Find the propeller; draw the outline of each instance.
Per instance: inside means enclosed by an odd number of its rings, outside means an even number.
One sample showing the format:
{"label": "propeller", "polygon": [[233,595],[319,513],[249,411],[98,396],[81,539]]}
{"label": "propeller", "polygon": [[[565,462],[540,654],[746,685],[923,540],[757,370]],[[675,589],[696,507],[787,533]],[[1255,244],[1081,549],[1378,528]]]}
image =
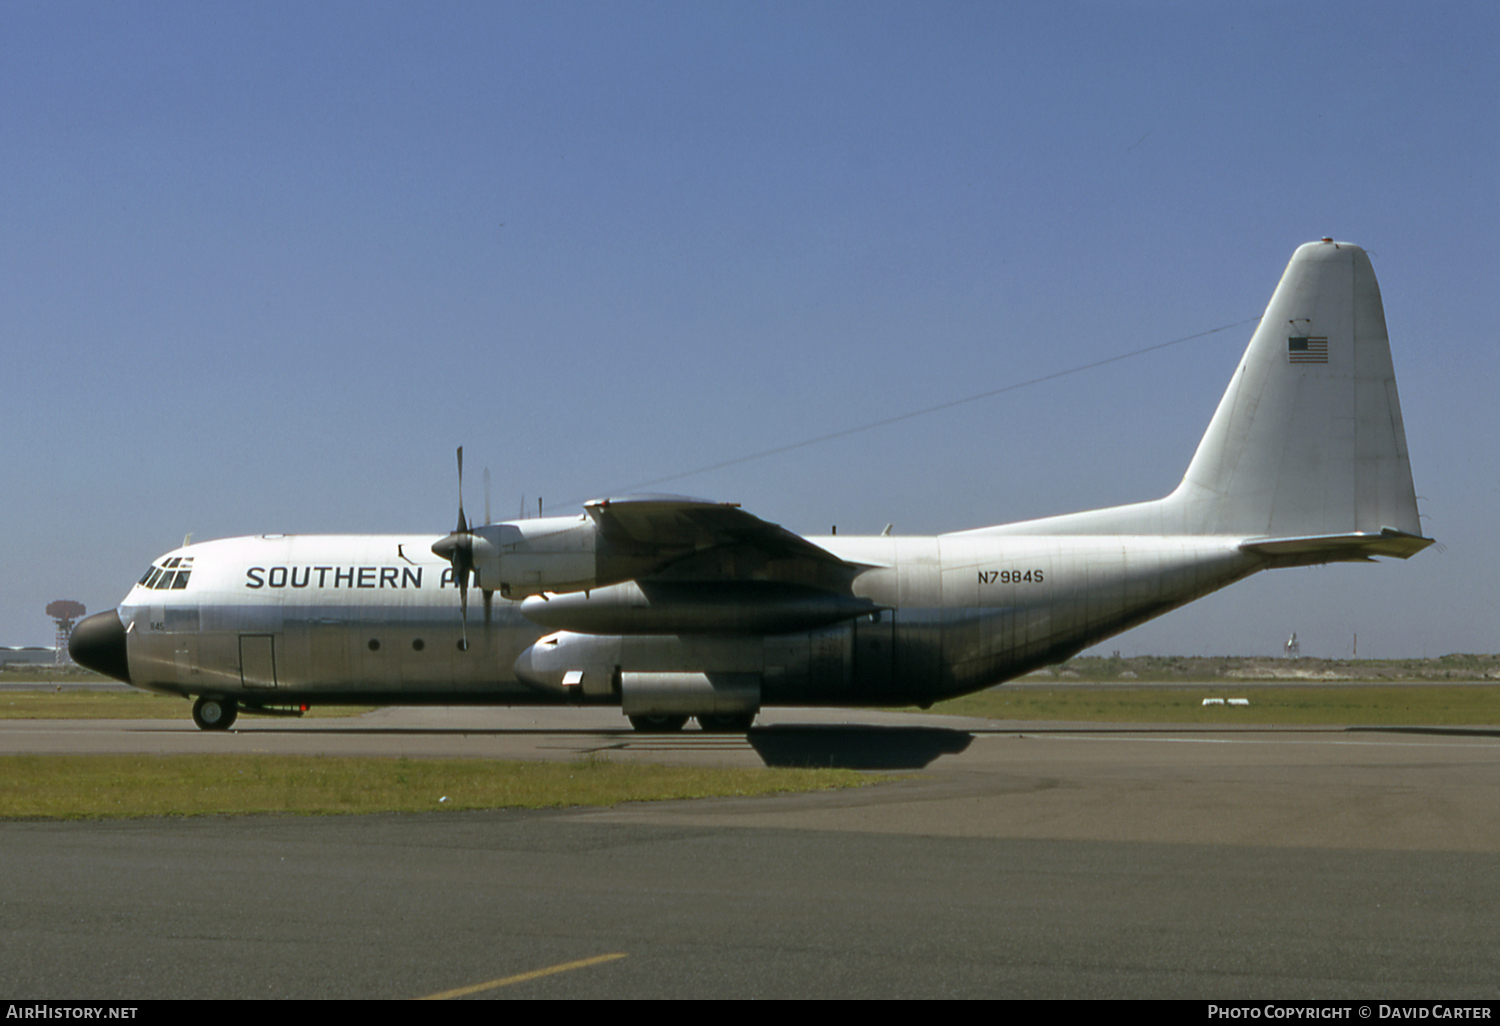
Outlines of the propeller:
{"label": "propeller", "polygon": [[[462,635],[461,649],[468,651],[466,628],[468,575],[474,570],[473,535],[464,513],[462,492],[463,470],[463,449],[461,445],[457,450],[459,505],[457,525],[452,533],[432,545],[431,551],[451,564],[460,592]],[[489,604],[486,600],[487,621]]]}
{"label": "propeller", "polygon": [[[490,496],[490,470],[487,466],[484,470],[485,512],[485,526],[492,524]],[[481,587],[481,591],[484,608],[484,619],[487,627],[491,622],[492,604],[494,589]]]}

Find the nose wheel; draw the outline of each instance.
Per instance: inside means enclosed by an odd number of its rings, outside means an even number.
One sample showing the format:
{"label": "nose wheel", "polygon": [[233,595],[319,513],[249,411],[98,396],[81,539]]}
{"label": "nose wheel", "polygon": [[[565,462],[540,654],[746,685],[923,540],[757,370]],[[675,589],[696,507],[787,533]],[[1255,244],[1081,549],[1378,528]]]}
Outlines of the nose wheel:
{"label": "nose wheel", "polygon": [[204,696],[198,698],[193,704],[192,715],[195,724],[202,730],[220,731],[228,729],[236,720],[238,709],[236,703],[232,700]]}

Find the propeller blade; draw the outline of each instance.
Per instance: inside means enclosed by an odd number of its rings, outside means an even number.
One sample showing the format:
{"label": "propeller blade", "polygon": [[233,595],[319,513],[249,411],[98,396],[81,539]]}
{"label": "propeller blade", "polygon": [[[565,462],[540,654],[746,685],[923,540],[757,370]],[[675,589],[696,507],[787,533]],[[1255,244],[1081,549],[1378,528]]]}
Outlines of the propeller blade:
{"label": "propeller blade", "polygon": [[466,533],[469,528],[465,517],[462,492],[463,478],[463,447],[459,446],[457,450],[458,490],[459,504],[457,533]]}
{"label": "propeller blade", "polygon": [[464,512],[462,492],[463,474],[463,446],[458,446],[457,454],[459,506],[457,524],[453,532],[432,545],[431,552],[450,563],[460,594],[461,626],[461,650],[467,651],[467,592],[470,575],[474,568],[473,543],[473,534]]}
{"label": "propeller blade", "polygon": [[459,574],[459,578],[461,613],[461,643],[463,652],[468,650],[466,627],[468,570],[466,566]]}

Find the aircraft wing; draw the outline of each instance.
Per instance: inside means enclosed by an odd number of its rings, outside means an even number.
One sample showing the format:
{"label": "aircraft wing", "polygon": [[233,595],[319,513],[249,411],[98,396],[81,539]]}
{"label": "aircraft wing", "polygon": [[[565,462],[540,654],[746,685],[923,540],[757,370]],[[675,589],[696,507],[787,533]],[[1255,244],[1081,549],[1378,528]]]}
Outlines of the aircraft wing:
{"label": "aircraft wing", "polygon": [[675,560],[708,550],[728,547],[760,554],[765,560],[810,562],[828,569],[863,569],[779,526],[744,511],[738,504],[667,495],[644,495],[594,500],[583,505],[586,512],[595,523],[600,537],[615,551],[637,557],[659,556],[665,560]]}
{"label": "aircraft wing", "polygon": [[758,518],[731,504],[674,496],[651,495],[595,500],[583,506],[594,527],[597,572],[593,588],[535,589],[522,601],[521,614],[535,623],[557,630],[594,635],[762,635],[808,630],[880,612],[888,607],[852,594],[851,582],[870,565],[850,562],[776,524]]}

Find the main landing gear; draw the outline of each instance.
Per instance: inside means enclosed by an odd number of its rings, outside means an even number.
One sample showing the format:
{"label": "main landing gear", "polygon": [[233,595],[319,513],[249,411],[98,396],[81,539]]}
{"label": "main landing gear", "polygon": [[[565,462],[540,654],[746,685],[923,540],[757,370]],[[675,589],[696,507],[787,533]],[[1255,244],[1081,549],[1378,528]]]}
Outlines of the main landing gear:
{"label": "main landing gear", "polygon": [[202,696],[194,702],[192,713],[193,720],[200,729],[215,731],[227,730],[236,720],[238,713],[238,707],[234,700]]}
{"label": "main landing gear", "polygon": [[686,724],[689,717],[673,715],[633,715],[627,717],[633,728],[639,732],[646,733],[672,733],[680,731]]}
{"label": "main landing gear", "polygon": [[696,718],[701,729],[706,732],[725,733],[743,733],[748,732],[755,718],[755,713],[745,713],[741,714],[699,715]]}
{"label": "main landing gear", "polygon": [[[700,714],[696,718],[702,731],[717,733],[743,733],[749,730],[755,718],[755,713],[714,715]],[[643,733],[674,733],[682,730],[690,717],[679,715],[632,715],[627,718],[634,729]]]}

